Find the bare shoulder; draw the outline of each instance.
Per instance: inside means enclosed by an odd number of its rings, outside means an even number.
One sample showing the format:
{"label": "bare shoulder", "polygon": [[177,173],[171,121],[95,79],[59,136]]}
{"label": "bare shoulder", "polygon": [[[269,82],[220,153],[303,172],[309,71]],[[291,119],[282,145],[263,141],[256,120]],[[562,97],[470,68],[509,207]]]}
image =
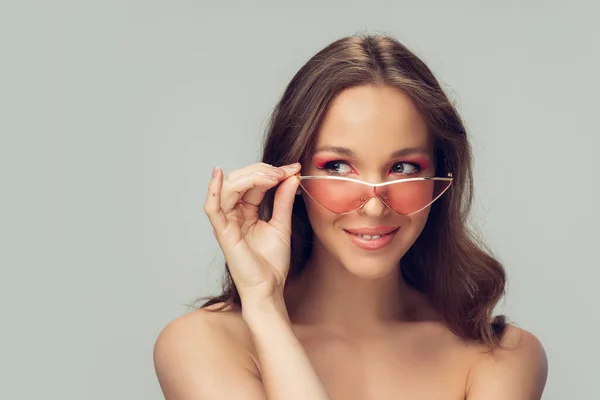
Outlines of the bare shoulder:
{"label": "bare shoulder", "polygon": [[211,348],[215,348],[219,345],[237,350],[249,350],[252,343],[249,331],[238,308],[230,306],[222,308],[223,304],[215,304],[186,314],[172,321],[162,330],[157,339],[155,349],[160,350],[160,345],[171,343],[174,339],[179,343],[183,342],[192,348],[209,344]]}
{"label": "bare shoulder", "polygon": [[470,374],[468,385],[468,400],[479,400],[483,399],[490,400],[498,399],[529,400],[540,400],[546,383],[548,367],[546,354],[542,344],[534,334],[525,330],[509,325],[506,329],[501,341],[500,346],[492,351],[482,353],[477,362],[473,367]]}
{"label": "bare shoulder", "polygon": [[[238,393],[249,393],[249,399],[262,399],[262,386],[254,357],[251,336],[238,310],[230,308],[217,311],[215,305],[186,314],[172,321],[160,332],[154,347],[154,364],[160,385],[167,400],[227,398]],[[227,385],[223,384],[223,376],[227,376]]]}

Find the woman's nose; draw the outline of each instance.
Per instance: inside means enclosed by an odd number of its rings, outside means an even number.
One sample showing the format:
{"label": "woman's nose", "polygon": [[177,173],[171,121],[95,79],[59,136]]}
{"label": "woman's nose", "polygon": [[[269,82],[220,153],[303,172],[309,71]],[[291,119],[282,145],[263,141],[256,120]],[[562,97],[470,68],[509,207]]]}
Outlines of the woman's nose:
{"label": "woman's nose", "polygon": [[364,203],[359,207],[358,212],[366,216],[378,217],[385,214],[390,212],[389,208],[385,205],[382,199],[378,195],[373,195]]}

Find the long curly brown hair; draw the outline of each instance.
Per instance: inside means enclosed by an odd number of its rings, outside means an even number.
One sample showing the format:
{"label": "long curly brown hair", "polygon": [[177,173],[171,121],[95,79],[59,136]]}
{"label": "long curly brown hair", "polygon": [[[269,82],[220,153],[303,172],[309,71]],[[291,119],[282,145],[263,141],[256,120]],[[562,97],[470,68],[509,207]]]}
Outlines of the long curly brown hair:
{"label": "long curly brown hair", "polygon": [[[401,271],[404,280],[428,297],[441,314],[449,329],[461,337],[475,340],[490,346],[498,345],[507,324],[504,316],[493,317],[494,307],[504,294],[506,277],[502,265],[469,229],[468,219],[473,197],[472,157],[465,127],[457,111],[426,64],[396,39],[390,36],[361,34],[339,39],[315,54],[294,76],[274,110],[269,123],[263,149],[262,162],[274,165],[283,165],[304,160],[311,150],[321,122],[332,99],[344,89],[365,84],[387,85],[400,89],[412,99],[427,123],[435,140],[436,176],[445,176],[452,171],[454,179],[452,188],[432,205],[425,228],[415,243],[401,260]],[[302,197],[297,195],[292,214],[291,259],[288,282],[299,276],[311,254],[313,234]],[[200,307],[221,303],[241,306],[239,296],[226,263],[226,270],[222,295],[200,298],[207,301]],[[259,208],[260,219],[269,220],[272,213],[275,189],[269,190]]]}

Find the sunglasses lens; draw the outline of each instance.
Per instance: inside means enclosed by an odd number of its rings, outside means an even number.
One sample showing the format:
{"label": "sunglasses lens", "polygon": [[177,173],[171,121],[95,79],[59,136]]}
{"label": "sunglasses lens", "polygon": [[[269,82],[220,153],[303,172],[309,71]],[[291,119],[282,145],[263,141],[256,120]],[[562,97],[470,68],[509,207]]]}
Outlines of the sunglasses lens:
{"label": "sunglasses lens", "polygon": [[377,188],[377,193],[381,196],[391,209],[400,214],[409,215],[419,211],[425,208],[431,204],[445,192],[451,186],[451,181],[439,180],[418,180],[414,181],[408,181],[395,183]]}
{"label": "sunglasses lens", "polygon": [[378,187],[374,191],[372,186],[350,181],[329,179],[306,179],[301,181],[301,186],[310,197],[327,209],[335,213],[342,214],[352,211],[360,207],[365,200],[376,194],[392,209],[399,214],[408,215],[419,211],[430,205],[450,187],[452,181],[440,180],[426,180],[404,181]]}
{"label": "sunglasses lens", "polygon": [[363,201],[373,194],[373,188],[369,186],[351,181],[327,179],[307,179],[301,181],[301,185],[307,194],[317,202],[329,210],[339,214],[349,212],[359,207]]}

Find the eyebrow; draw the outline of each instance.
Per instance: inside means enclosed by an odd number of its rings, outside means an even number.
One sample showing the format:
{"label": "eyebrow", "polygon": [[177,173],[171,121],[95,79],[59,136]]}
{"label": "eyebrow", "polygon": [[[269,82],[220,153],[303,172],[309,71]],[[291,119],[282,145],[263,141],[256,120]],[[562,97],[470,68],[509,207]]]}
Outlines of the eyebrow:
{"label": "eyebrow", "polygon": [[[352,150],[348,148],[337,146],[322,146],[317,148],[315,152],[320,152],[327,151],[331,152],[350,158],[357,158],[356,153]],[[398,150],[394,152],[390,155],[390,158],[396,158],[410,155],[419,154],[428,154],[428,150],[425,148],[418,147],[416,148],[406,148]]]}

